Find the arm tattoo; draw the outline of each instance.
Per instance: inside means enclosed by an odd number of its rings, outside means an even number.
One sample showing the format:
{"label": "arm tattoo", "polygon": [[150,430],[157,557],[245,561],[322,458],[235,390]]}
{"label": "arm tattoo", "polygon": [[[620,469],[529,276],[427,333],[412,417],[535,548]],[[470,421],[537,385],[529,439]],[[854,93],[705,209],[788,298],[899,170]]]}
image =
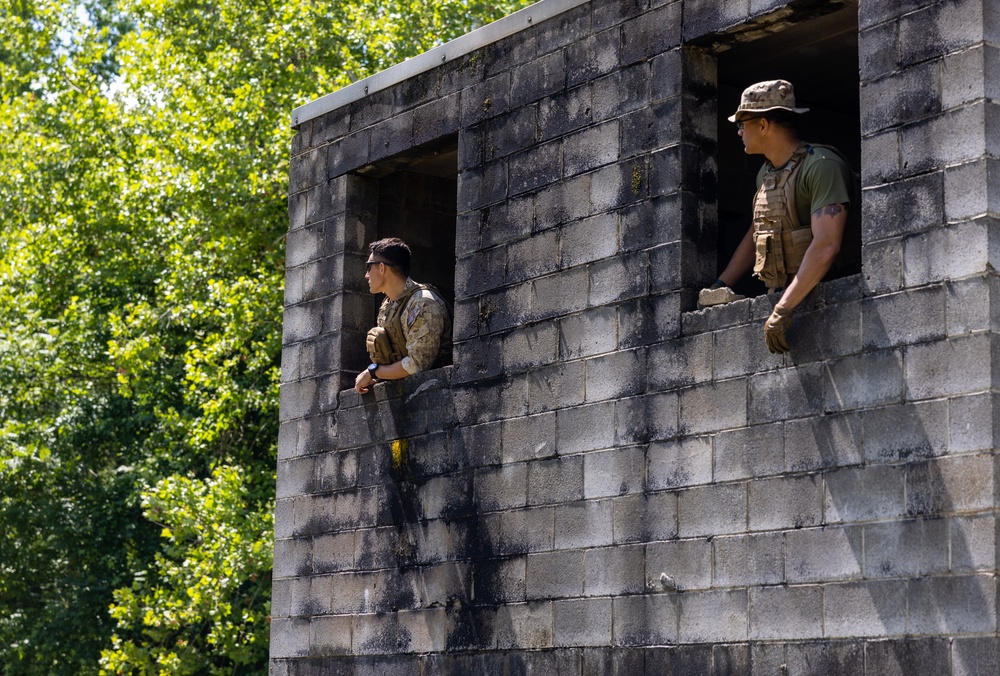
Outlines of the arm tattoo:
{"label": "arm tattoo", "polygon": [[813,217],[829,216],[833,217],[847,210],[843,204],[830,204],[822,207],[813,213]]}

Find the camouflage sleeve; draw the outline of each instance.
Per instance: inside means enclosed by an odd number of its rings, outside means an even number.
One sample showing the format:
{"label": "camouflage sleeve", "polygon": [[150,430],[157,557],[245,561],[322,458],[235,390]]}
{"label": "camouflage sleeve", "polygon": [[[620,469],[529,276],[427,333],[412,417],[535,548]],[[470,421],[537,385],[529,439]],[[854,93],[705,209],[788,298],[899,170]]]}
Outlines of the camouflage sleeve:
{"label": "camouflage sleeve", "polygon": [[409,355],[402,360],[402,366],[411,375],[430,368],[437,357],[446,320],[445,310],[433,296],[428,297],[420,293],[410,302],[402,319],[404,335],[406,336],[406,347]]}

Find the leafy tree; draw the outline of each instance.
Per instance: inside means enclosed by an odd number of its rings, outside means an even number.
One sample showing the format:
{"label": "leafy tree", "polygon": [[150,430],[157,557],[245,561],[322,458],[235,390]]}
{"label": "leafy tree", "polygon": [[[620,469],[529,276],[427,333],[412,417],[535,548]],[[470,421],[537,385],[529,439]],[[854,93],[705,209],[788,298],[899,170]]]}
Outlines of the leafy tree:
{"label": "leafy tree", "polygon": [[292,108],[525,5],[525,0],[389,0],[381,2],[290,0],[282,4],[255,0],[0,0],[0,351],[0,673],[12,674],[135,673],[263,673],[266,661],[283,267],[290,115]]}

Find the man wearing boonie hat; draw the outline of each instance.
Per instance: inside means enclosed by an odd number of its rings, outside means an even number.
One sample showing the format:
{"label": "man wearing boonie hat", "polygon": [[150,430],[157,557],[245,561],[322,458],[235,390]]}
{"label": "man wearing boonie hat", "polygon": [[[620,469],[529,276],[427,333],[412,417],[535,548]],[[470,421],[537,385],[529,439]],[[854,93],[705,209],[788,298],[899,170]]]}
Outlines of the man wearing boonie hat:
{"label": "man wearing boonie hat", "polygon": [[785,353],[790,349],[785,333],[791,323],[793,311],[836,263],[839,269],[855,265],[857,261],[844,259],[859,255],[860,247],[845,247],[839,261],[846,232],[860,244],[859,216],[860,212],[859,188],[847,160],[833,147],[801,142],[796,129],[797,116],[810,109],[796,107],[793,85],[784,79],[756,83],[743,91],[739,108],[727,119],[736,124],[747,154],[763,154],[766,160],[757,175],[757,192],[754,199],[752,224],[717,281],[699,293],[699,308],[743,299],[729,288],[752,269],[753,275],[765,283],[769,292],[783,291],[765,325],[765,341],[771,353]]}

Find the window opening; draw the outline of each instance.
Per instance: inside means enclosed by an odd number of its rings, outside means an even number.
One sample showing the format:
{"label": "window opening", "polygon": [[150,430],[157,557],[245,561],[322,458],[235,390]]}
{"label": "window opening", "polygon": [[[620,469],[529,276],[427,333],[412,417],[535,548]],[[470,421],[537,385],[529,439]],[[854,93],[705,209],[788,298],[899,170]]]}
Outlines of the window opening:
{"label": "window opening", "polygon": [[[803,141],[833,145],[844,154],[855,172],[860,172],[860,125],[857,2],[850,2],[834,12],[787,26],[782,30],[751,41],[730,41],[717,53],[718,93],[718,272],[722,271],[750,225],[756,174],[764,160],[761,155],[746,155],[735,126],[726,119],[738,107],[742,90],[756,82],[784,78],[794,85],[798,105],[809,107],[810,112],[801,116],[798,133]],[[733,287],[737,293],[749,296],[766,293],[765,285],[748,275]]]}

